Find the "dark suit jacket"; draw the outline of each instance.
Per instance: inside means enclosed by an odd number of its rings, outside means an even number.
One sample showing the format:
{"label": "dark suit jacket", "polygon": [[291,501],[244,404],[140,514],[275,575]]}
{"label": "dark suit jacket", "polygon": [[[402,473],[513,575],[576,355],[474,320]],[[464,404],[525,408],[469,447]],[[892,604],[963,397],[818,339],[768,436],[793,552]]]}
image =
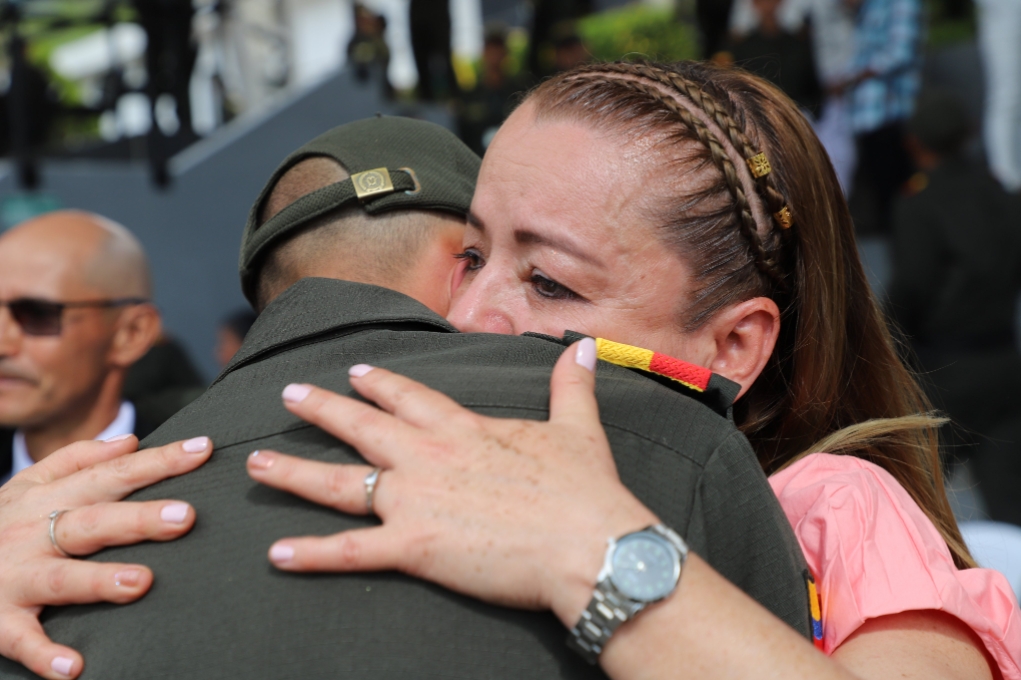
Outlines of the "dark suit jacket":
{"label": "dark suit jacket", "polygon": [[[0,481],[11,472],[13,465],[13,445],[14,429],[0,428]],[[134,434],[141,439],[152,433],[166,418],[153,419],[146,411],[139,409],[136,404],[136,420],[134,430]]]}
{"label": "dark suit jacket", "polygon": [[[300,678],[304,680],[346,678],[588,678],[602,675],[565,647],[566,630],[551,613],[512,610],[485,604],[398,573],[327,575],[286,573],[275,570],[265,558],[270,543],[284,536],[331,533],[375,524],[376,518],[347,516],[252,482],[245,472],[245,457],[255,448],[270,448],[319,460],[360,462],[355,451],[285,411],[279,393],[288,382],[308,382],[351,395],[346,368],[360,361],[386,367],[440,389],[476,411],[495,416],[546,419],[550,370],[564,346],[541,338],[457,333],[444,320],[405,296],[377,287],[323,279],[305,279],[287,291],[260,316],[239,353],[205,395],[176,415],[144,443],[150,446],[205,433],[217,444],[211,460],[197,471],[136,493],[134,499],[178,498],[192,502],[199,516],[193,532],[173,544],[145,544],[108,550],[92,559],[150,564],[157,578],[151,592],[136,604],[50,608],[42,616],[49,635],[81,651],[87,660],[83,678]],[[803,634],[809,635],[808,601],[803,577],[804,561],[791,530],[747,442],[724,414],[635,372],[600,363],[597,389],[602,417],[623,482],[717,570]],[[29,676],[9,663],[0,666],[1,677]]]}

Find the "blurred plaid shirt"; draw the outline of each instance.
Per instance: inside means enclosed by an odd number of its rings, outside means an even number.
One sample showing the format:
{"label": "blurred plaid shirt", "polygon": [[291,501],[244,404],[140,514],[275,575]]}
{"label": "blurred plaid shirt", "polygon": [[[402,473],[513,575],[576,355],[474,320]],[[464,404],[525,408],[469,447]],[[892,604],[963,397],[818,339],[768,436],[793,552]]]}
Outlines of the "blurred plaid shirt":
{"label": "blurred plaid shirt", "polygon": [[876,76],[863,81],[852,89],[849,96],[851,124],[855,133],[870,132],[894,122],[907,119],[911,115],[921,80],[922,7],[920,0],[863,0],[858,13],[855,35],[856,51],[851,70],[852,75],[870,71]]}

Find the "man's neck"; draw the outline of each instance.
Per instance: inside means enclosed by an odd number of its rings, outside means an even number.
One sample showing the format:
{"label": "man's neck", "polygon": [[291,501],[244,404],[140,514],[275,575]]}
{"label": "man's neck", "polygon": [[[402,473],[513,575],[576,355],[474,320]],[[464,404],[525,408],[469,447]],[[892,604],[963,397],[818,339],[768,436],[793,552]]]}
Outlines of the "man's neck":
{"label": "man's neck", "polygon": [[121,404],[121,393],[122,377],[109,374],[95,398],[82,399],[79,406],[70,409],[58,420],[35,427],[22,428],[28,454],[37,463],[60,448],[77,441],[94,439],[108,427],[118,415]]}

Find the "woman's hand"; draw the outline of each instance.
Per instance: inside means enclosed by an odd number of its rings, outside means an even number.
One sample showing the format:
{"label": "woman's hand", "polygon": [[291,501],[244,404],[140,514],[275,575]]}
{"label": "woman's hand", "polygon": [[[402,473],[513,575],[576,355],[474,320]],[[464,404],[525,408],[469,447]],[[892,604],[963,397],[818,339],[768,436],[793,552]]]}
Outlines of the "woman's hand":
{"label": "woman's hand", "polygon": [[[306,385],[291,385],[283,392],[287,409],[352,445],[373,465],[383,468],[374,493],[373,511],[384,521],[381,527],[349,531],[330,536],[282,539],[270,548],[270,558],[278,568],[295,571],[359,571],[396,569],[490,602],[522,608],[552,609],[566,626],[572,627],[589,601],[606,549],[606,540],[655,523],[658,519],[621,484],[598,415],[594,387],[595,344],[589,339],[569,347],[553,370],[549,422],[488,418],[464,408],[442,394],[382,369],[356,365],[351,370],[353,388],[381,408]],[[326,464],[260,450],[249,458],[248,471],[255,480],[350,514],[367,513],[365,480],[372,466]]]}
{"label": "woman's hand", "polygon": [[127,603],[140,598],[152,584],[152,571],[141,565],[87,562],[64,557],[50,542],[50,512],[64,510],[55,523],[55,537],[60,548],[72,556],[88,555],[105,547],[130,544],[146,540],[169,541],[189,532],[196,516],[191,506],[178,501],[116,502],[133,492],[166,478],[189,472],[204,463],[213,451],[209,438],[201,437],[135,453],[139,440],[132,435],[104,442],[82,441],[63,448],[15,476],[0,490],[0,654],[22,664],[40,676],[53,679],[78,677],[84,665],[78,652],[49,640],[37,618],[43,606],[100,602]]}

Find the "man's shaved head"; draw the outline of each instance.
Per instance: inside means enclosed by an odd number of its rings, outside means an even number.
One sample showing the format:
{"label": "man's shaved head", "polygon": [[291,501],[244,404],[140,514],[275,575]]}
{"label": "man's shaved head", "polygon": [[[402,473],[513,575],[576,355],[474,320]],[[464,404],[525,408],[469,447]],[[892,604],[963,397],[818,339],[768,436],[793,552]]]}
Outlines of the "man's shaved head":
{"label": "man's shaved head", "polygon": [[59,271],[67,279],[63,284],[76,288],[80,287],[82,293],[107,297],[151,297],[151,283],[147,258],[138,240],[123,226],[102,216],[87,212],[66,210],[51,212],[21,224],[0,236],[0,257],[31,258],[55,273]]}
{"label": "man's shaved head", "polygon": [[[407,287],[418,283],[410,279],[421,275],[416,269],[428,247],[442,234],[459,242],[463,219],[452,214],[417,210],[390,211],[371,216],[358,205],[344,207],[320,217],[274,246],[266,256],[258,273],[256,299],[259,312],[277,296],[301,278],[316,276],[342,279],[377,285],[407,292]],[[350,175],[338,162],[326,157],[312,157],[299,162],[282,175],[265,201],[259,216],[259,224],[264,223],[298,199],[321,188],[347,179]]]}

